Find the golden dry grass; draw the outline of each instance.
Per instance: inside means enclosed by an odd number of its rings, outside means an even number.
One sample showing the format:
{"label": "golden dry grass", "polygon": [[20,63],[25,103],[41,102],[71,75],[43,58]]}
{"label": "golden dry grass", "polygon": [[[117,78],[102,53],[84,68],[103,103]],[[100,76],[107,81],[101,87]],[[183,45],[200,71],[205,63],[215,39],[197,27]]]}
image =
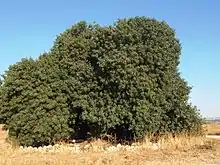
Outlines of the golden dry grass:
{"label": "golden dry grass", "polygon": [[147,140],[141,143],[138,143],[135,145],[140,147],[135,151],[131,151],[121,150],[114,152],[103,152],[98,149],[111,145],[107,143],[100,140],[98,140],[91,142],[89,149],[83,153],[73,153],[65,151],[57,153],[42,153],[37,151],[29,152],[23,152],[18,148],[12,146],[4,141],[7,135],[8,134],[0,129],[0,165],[149,165],[197,165],[220,164],[220,145],[218,141],[208,141],[201,137],[194,137],[180,136],[175,138],[169,137],[161,139],[159,143],[160,145],[160,149],[154,150],[150,147],[151,143]]}
{"label": "golden dry grass", "polygon": [[209,123],[211,124],[206,124],[207,134],[214,135],[220,135],[220,123]]}

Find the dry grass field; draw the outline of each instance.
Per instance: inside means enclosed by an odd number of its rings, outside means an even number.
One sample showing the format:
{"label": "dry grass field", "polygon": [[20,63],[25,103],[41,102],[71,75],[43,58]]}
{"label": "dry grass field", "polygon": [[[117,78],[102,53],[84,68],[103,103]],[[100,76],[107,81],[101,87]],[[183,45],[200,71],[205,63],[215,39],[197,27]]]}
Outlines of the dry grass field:
{"label": "dry grass field", "polygon": [[212,135],[220,135],[220,123],[211,123],[206,125],[207,133],[207,134]]}
{"label": "dry grass field", "polygon": [[[80,152],[73,151],[74,145],[67,147],[67,144],[56,145],[57,149],[51,146],[45,150],[32,148],[23,148],[12,145],[6,142],[7,132],[0,130],[0,165],[212,165],[220,165],[220,141],[212,139],[206,139],[203,137],[190,137],[182,136],[175,138],[168,137],[168,138],[160,140],[156,146],[147,140],[142,143],[127,149],[121,146],[113,147],[114,149],[110,150],[110,144],[107,143],[100,140],[96,140],[90,143],[86,143],[78,144],[81,148]],[[218,125],[207,125],[208,132],[212,132],[220,131],[220,124]]]}

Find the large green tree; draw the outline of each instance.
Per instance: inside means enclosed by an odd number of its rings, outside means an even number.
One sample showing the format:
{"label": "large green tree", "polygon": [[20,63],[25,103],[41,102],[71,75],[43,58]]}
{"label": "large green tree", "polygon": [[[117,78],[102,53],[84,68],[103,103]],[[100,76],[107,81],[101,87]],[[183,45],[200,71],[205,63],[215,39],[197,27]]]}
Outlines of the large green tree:
{"label": "large green tree", "polygon": [[116,134],[117,138],[127,140],[140,139],[147,133],[166,133],[197,132],[201,127],[201,119],[197,109],[188,103],[190,88],[185,80],[180,76],[178,68],[181,52],[181,47],[173,29],[166,23],[144,17],[136,17],[132,18],[118,20],[114,25],[103,27],[96,24],[88,24],[85,22],[80,22],[75,25],[58,36],[50,52],[46,53],[36,60],[24,60],[10,68],[6,74],[2,88],[4,95],[4,106],[1,111],[1,114],[4,118],[5,122],[9,129],[9,135],[18,139],[21,144],[28,145],[43,143],[49,143],[60,139],[79,138],[98,137],[104,134]]}

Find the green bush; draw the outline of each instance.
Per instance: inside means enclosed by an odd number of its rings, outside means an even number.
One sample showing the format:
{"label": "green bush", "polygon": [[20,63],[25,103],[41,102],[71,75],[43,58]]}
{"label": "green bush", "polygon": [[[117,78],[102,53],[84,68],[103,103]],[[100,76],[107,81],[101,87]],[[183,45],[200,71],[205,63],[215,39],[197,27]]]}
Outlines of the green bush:
{"label": "green bush", "polygon": [[56,139],[61,139],[65,138],[69,136],[69,128],[68,124],[69,115],[68,106],[65,95],[61,92],[62,88],[61,81],[53,67],[50,67],[50,63],[49,58],[46,59],[49,61],[44,60],[40,61],[35,61],[31,59],[24,59],[20,62],[10,67],[9,66],[9,71],[5,74],[4,84],[2,88],[3,93],[3,97],[5,105],[2,108],[1,115],[6,125],[6,128],[9,129],[9,136],[18,140],[21,145],[31,145],[35,146],[43,144],[47,144],[52,142]]}
{"label": "green bush", "polygon": [[3,103],[1,109],[1,119],[9,130],[9,136],[16,139],[21,145],[35,145],[48,144],[58,140],[63,140],[73,138],[80,138],[99,137],[105,134],[112,134],[117,136],[118,140],[137,140],[142,138],[147,133],[171,133],[194,132],[198,133],[201,128],[202,121],[197,109],[188,103],[190,88],[187,83],[179,74],[178,68],[181,51],[181,47],[179,42],[176,38],[174,30],[169,27],[166,23],[144,17],[135,17],[133,18],[118,20],[114,25],[103,27],[96,24],[91,25],[81,21],[58,36],[50,52],[43,54],[37,60],[25,59],[9,68],[4,77],[4,83],[1,88],[2,93],[1,95]]}
{"label": "green bush", "polygon": [[2,80],[0,76],[0,124],[6,123],[5,122],[4,118],[3,120],[2,112],[3,104],[3,100],[2,95],[3,97],[2,88]]}

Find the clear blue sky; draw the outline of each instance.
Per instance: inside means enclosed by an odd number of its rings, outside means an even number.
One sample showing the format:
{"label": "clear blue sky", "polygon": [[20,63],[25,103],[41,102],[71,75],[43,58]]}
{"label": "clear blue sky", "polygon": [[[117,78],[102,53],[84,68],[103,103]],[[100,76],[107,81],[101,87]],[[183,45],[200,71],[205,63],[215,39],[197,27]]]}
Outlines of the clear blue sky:
{"label": "clear blue sky", "polygon": [[182,53],[180,69],[183,77],[186,78],[190,85],[194,86],[191,96],[192,103],[199,107],[203,116],[210,117],[220,116],[220,48],[217,46],[220,46],[220,0],[214,0],[210,1],[206,0],[184,0],[180,1],[170,0],[111,0],[107,1],[101,0],[96,0],[88,1],[82,0],[78,1],[70,0],[38,0],[34,1],[28,0],[2,0],[0,3],[0,73],[6,70],[9,65],[14,63],[24,57],[37,57],[42,52],[50,49],[56,36],[67,28],[78,21],[83,20],[90,22],[94,21],[103,25],[111,24],[119,18],[134,16],[145,16],[154,17],[160,20],[164,20],[176,30],[177,36],[180,40],[182,44]]}

